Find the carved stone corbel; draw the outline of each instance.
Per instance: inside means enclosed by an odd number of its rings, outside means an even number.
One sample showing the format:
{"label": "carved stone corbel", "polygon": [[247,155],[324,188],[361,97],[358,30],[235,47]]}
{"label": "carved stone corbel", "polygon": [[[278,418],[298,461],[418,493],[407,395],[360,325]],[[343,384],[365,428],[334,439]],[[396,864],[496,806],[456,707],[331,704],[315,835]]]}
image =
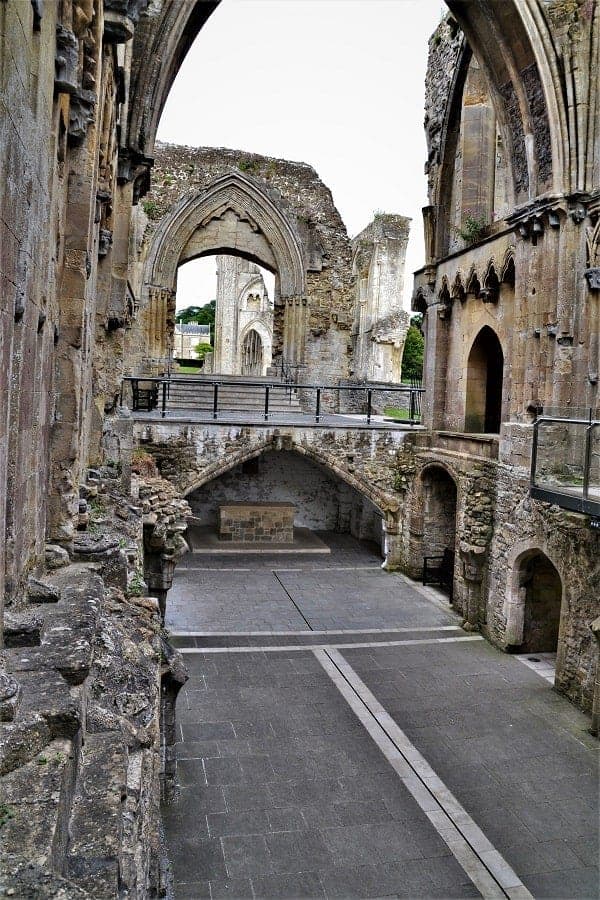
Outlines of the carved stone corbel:
{"label": "carved stone corbel", "polygon": [[75,94],[79,88],[79,42],[73,31],[57,23],[56,28],[55,75],[54,86],[57,93]]}
{"label": "carved stone corbel", "polygon": [[96,100],[94,92],[81,89],[72,96],[70,105],[68,134],[73,140],[78,141],[83,140],[87,133],[88,126],[94,121]]}

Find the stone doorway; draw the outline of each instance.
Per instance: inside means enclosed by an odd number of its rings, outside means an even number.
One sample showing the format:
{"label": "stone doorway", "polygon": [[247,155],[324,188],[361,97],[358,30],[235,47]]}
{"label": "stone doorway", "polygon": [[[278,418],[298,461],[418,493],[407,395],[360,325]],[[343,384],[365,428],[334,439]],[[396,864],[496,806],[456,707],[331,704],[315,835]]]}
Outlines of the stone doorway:
{"label": "stone doorway", "polygon": [[455,552],[456,537],[457,488],[453,479],[445,469],[439,466],[430,466],[422,472],[423,506],[423,522],[422,557],[443,556],[446,551]]}
{"label": "stone doorway", "polygon": [[467,365],[467,383],[465,421],[465,433],[499,433],[502,416],[502,394],[504,359],[501,345],[494,331],[486,325],[476,337],[470,352]]}
{"label": "stone doorway", "polygon": [[519,593],[523,608],[523,641],[518,650],[523,653],[556,653],[558,647],[562,594],[562,583],[559,573],[547,556],[540,551],[534,551],[522,559],[519,570]]}

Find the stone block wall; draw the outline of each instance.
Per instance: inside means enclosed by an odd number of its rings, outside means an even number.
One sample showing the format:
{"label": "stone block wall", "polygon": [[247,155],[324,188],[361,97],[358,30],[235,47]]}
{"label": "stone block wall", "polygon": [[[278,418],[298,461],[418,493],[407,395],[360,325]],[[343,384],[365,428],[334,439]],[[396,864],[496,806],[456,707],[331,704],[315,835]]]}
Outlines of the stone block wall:
{"label": "stone block wall", "polygon": [[[329,190],[310,166],[236,150],[217,148],[194,148],[157,143],[152,190],[145,202],[145,232],[134,274],[136,291],[141,303],[139,323],[130,336],[131,359],[141,362],[151,329],[166,353],[168,343],[167,322],[162,314],[163,331],[155,332],[154,286],[159,284],[174,295],[176,266],[196,255],[235,249],[277,272],[274,317],[273,358],[284,355],[288,362],[305,364],[302,379],[328,381],[347,373],[350,350],[349,337],[354,301],[350,241]],[[175,211],[188,201],[201,200],[219,180],[229,175],[252,187],[259,198],[260,208],[240,209],[240,202],[228,194],[216,214],[206,214],[197,228],[181,245],[177,243]],[[288,262],[295,272],[278,270],[278,257],[285,258],[285,245],[298,260]],[[173,215],[173,229],[168,223]]]}
{"label": "stone block wall", "polygon": [[[186,676],[181,660],[165,639],[158,601],[149,595],[143,565],[153,553],[169,557],[179,548],[180,532],[185,529],[185,502],[172,500],[173,487],[151,473],[150,481],[135,475],[132,493],[124,492],[117,464],[90,471],[80,505],[79,529],[70,553],[57,545],[47,545],[45,578],[30,578],[25,592],[7,613],[4,630],[5,645],[0,666],[0,768],[2,803],[2,852],[0,881],[6,894],[17,897],[115,897],[122,893],[140,899],[160,894],[166,885],[161,874],[158,801],[172,774],[174,700]],[[149,499],[141,499],[150,487]]]}
{"label": "stone block wall", "polygon": [[353,331],[353,376],[360,380],[400,383],[402,376],[401,367],[404,344],[409,324],[409,314],[403,309],[404,265],[409,233],[409,219],[399,215],[379,213],[371,223],[352,240],[353,269],[356,279]]}
{"label": "stone block wall", "polygon": [[219,505],[219,539],[226,542],[258,544],[292,544],[294,539],[294,521],[296,509],[293,504],[268,502],[260,503],[235,502]]}

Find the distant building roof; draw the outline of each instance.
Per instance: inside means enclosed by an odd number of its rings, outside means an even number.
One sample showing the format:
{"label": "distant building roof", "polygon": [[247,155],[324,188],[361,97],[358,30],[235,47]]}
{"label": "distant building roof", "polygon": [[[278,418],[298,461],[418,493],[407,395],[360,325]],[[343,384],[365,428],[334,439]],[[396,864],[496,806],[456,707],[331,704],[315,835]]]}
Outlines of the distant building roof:
{"label": "distant building roof", "polygon": [[198,335],[210,335],[210,325],[206,324],[200,324],[192,323],[188,324],[176,323],[175,328],[175,333],[181,334]]}

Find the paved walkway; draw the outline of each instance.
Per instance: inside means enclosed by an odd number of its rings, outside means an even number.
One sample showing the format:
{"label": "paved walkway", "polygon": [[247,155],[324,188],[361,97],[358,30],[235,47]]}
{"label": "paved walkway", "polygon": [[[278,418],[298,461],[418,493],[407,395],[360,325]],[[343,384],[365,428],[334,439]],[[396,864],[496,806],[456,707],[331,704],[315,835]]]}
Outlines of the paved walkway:
{"label": "paved walkway", "polygon": [[235,560],[188,556],[178,570],[168,609],[169,626],[186,657],[190,678],[179,699],[178,798],[163,809],[177,898],[346,897],[531,897],[590,898],[598,896],[597,743],[587,734],[588,720],[549,687],[546,679],[514,657],[500,653],[476,635],[466,635],[445,603],[398,575],[385,574],[375,553],[343,536],[329,535],[331,557],[241,557]]}

